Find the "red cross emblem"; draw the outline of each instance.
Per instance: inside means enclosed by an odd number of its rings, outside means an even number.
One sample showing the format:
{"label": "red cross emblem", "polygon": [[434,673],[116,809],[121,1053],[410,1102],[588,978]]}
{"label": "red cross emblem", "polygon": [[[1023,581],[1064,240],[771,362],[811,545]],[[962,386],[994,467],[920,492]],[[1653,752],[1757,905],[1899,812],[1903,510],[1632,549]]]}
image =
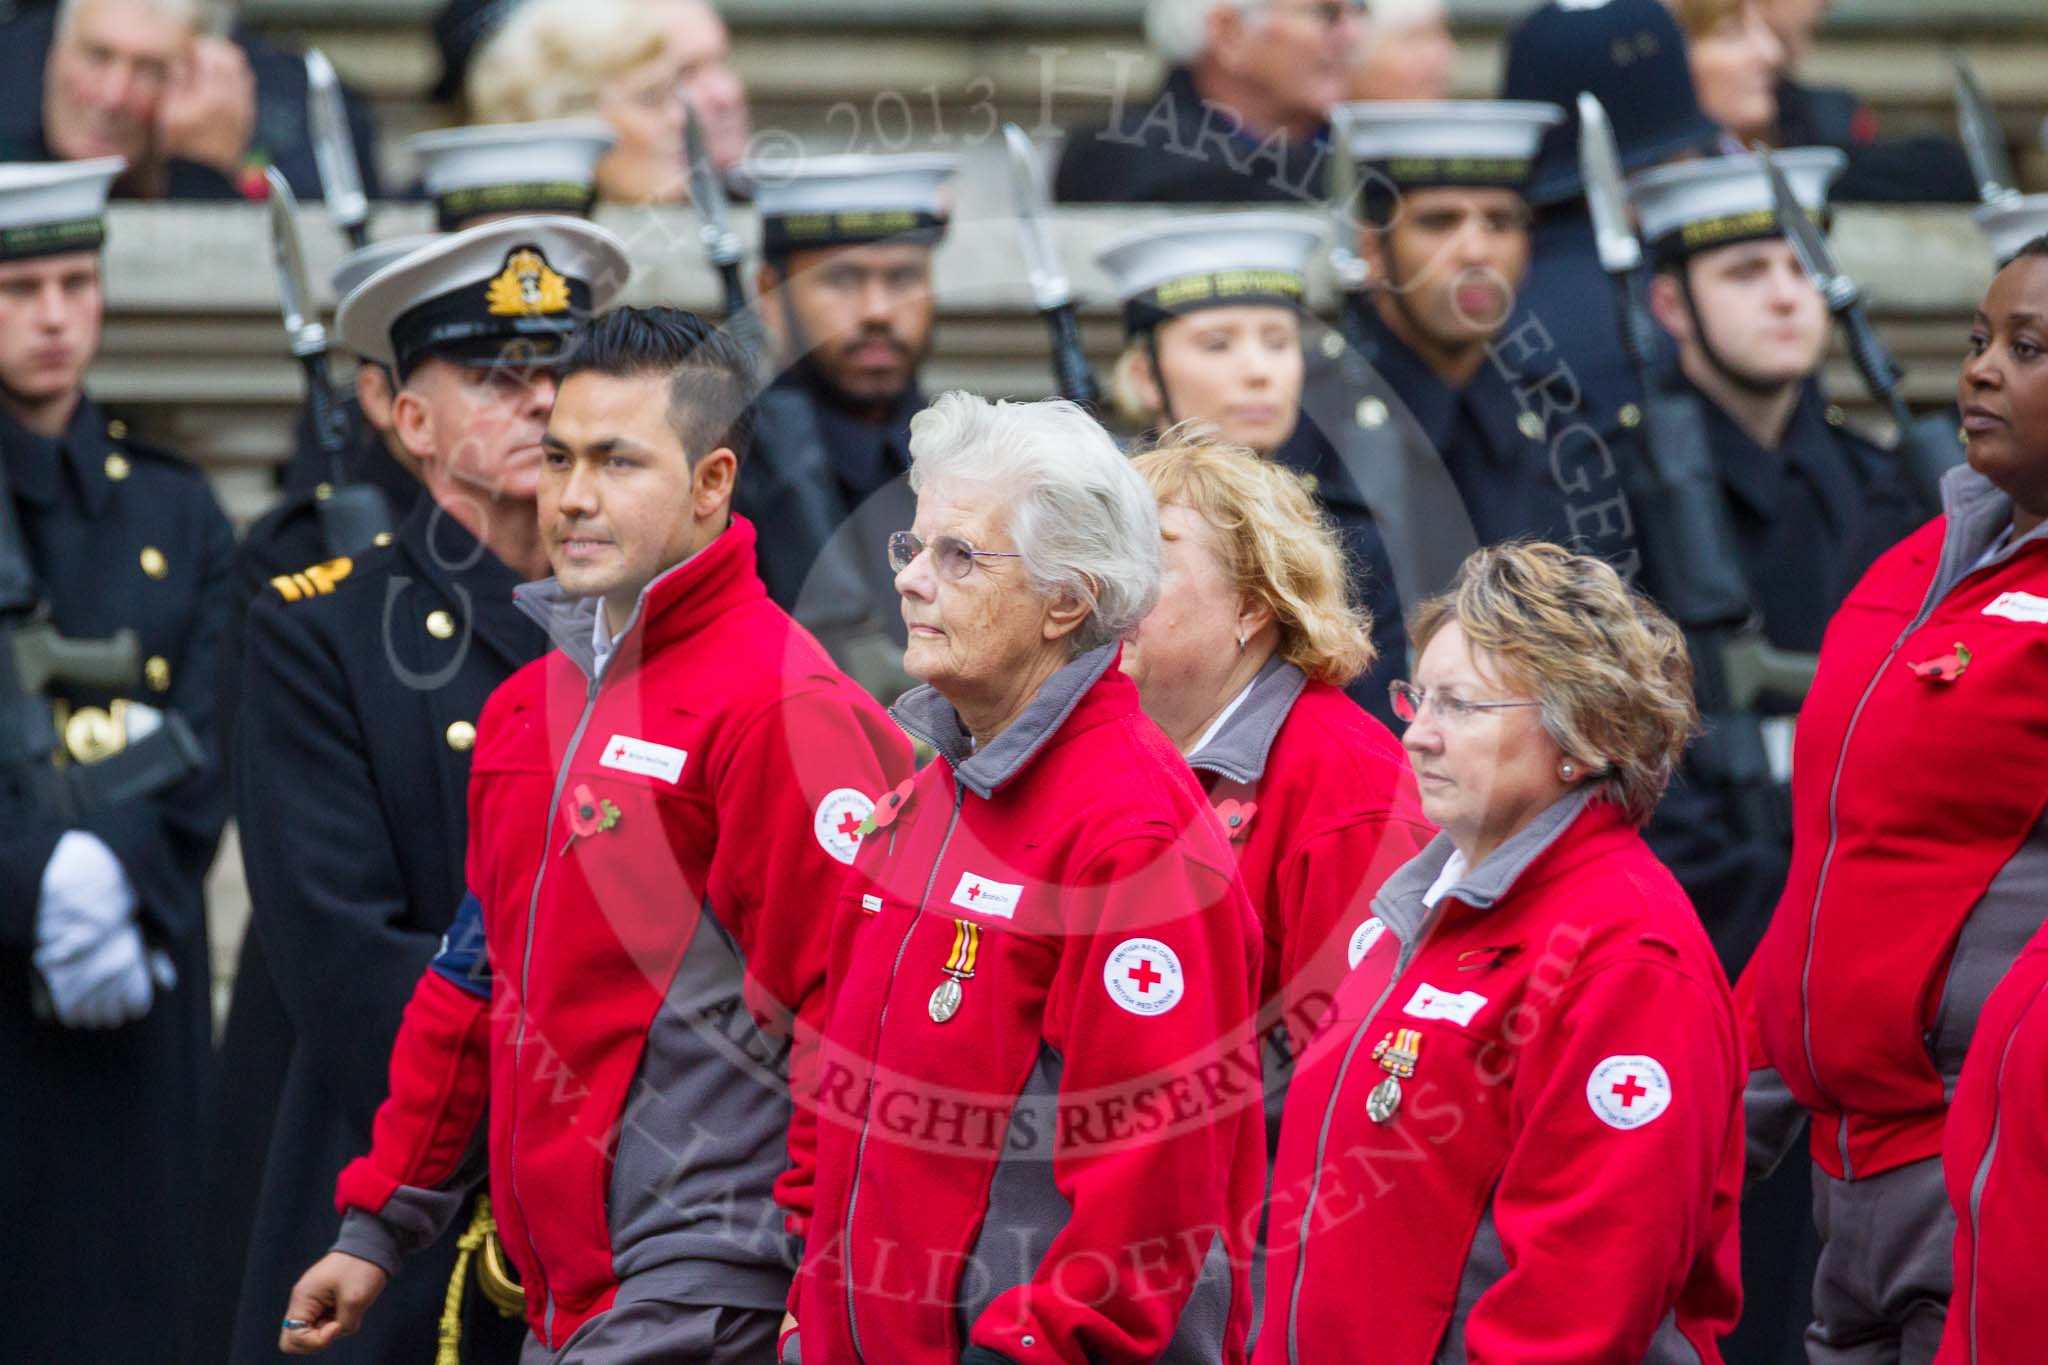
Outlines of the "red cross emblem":
{"label": "red cross emblem", "polygon": [[627,751],[625,747],[622,743],[614,751],[612,756],[616,759],[622,759]]}
{"label": "red cross emblem", "polygon": [[856,817],[850,809],[842,815],[836,827],[838,833],[857,840],[859,836],[856,832],[862,821],[861,817]]}
{"label": "red cross emblem", "polygon": [[971,900],[977,900],[983,889],[977,884],[970,887],[968,893],[968,898]]}
{"label": "red cross emblem", "polygon": [[1636,1099],[1640,1098],[1648,1093],[1647,1089],[1639,1084],[1635,1075],[1631,1073],[1626,1076],[1624,1081],[1611,1087],[1611,1093],[1620,1097],[1624,1109],[1630,1107]]}
{"label": "red cross emblem", "polygon": [[1154,970],[1150,959],[1141,959],[1140,965],[1136,968],[1127,971],[1127,976],[1138,984],[1138,988],[1141,994],[1148,993],[1151,987],[1163,979],[1160,973]]}

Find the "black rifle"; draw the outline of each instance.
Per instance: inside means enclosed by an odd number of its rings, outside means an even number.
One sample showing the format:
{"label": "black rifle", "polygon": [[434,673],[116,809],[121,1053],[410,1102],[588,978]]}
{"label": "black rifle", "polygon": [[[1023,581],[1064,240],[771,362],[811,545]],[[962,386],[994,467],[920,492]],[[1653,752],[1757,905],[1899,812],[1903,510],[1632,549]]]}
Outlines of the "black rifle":
{"label": "black rifle", "polygon": [[1693,664],[1695,695],[1706,726],[1690,753],[1696,771],[1720,799],[1740,837],[1777,840],[1784,835],[1756,702],[1766,690],[1796,704],[1812,682],[1813,657],[1779,650],[1765,642],[1736,549],[1736,542],[1696,398],[1684,389],[1673,367],[1660,363],[1658,331],[1646,305],[1641,243],[1628,221],[1616,146],[1604,109],[1590,92],[1580,94],[1580,158],[1601,264],[1614,280],[1623,346],[1643,385],[1644,459],[1625,463],[1622,476],[1636,520],[1645,586],[1683,630]]}

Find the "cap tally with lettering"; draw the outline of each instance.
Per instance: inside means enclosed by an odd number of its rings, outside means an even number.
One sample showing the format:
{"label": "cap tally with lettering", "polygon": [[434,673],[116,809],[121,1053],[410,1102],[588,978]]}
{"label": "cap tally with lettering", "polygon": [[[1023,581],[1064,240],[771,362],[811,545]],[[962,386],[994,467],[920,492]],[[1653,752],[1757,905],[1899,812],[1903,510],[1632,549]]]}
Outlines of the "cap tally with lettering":
{"label": "cap tally with lettering", "polygon": [[[1653,262],[1660,267],[1674,265],[1702,251],[1737,243],[1781,236],[1773,195],[1762,161],[1752,154],[1740,153],[1661,166],[1630,177],[1628,191]],[[1827,188],[1846,166],[1846,155],[1837,149],[1809,147],[1772,153],[1801,207],[1824,231],[1828,221]]]}
{"label": "cap tally with lettering", "polygon": [[17,260],[66,252],[99,250],[105,240],[105,211],[111,183],[127,166],[121,157],[104,157],[85,161],[0,164],[0,260]]}
{"label": "cap tally with lettering", "polygon": [[1126,328],[1133,333],[1149,330],[1164,319],[1211,307],[1253,304],[1301,305],[1305,300],[1308,262],[1325,237],[1320,224],[1309,217],[1275,213],[1222,213],[1182,219],[1121,235],[1098,254],[1097,263],[1110,277],[1123,306]]}

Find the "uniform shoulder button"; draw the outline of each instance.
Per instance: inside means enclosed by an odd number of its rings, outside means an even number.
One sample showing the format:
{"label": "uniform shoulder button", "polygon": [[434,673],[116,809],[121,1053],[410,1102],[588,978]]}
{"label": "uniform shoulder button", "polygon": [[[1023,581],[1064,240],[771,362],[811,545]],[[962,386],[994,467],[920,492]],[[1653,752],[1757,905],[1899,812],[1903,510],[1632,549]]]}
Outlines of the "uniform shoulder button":
{"label": "uniform shoulder button", "polygon": [[1623,428],[1633,430],[1641,424],[1642,416],[1640,408],[1632,402],[1623,404],[1617,411],[1617,419]]}
{"label": "uniform shoulder button", "polygon": [[1516,419],[1516,427],[1523,437],[1532,441],[1541,440],[1545,434],[1545,425],[1542,417],[1532,411],[1523,411]]}
{"label": "uniform shoulder button", "polygon": [[158,547],[152,545],[143,547],[138,557],[139,565],[146,576],[153,580],[162,580],[169,575],[169,566],[166,557]]}
{"label": "uniform shoulder button", "polygon": [[1333,330],[1325,332],[1319,344],[1320,351],[1326,359],[1335,360],[1342,356],[1346,348],[1346,342],[1341,334]]}
{"label": "uniform shoulder button", "polygon": [[376,534],[373,538],[373,546],[380,548],[387,547],[393,543],[393,534],[387,530]]}
{"label": "uniform shoulder button", "polygon": [[107,435],[114,440],[126,440],[129,430],[127,424],[122,419],[110,419],[106,425]]}
{"label": "uniform shoulder button", "polygon": [[471,722],[464,720],[453,721],[446,729],[445,737],[448,747],[455,752],[468,752],[473,749],[476,738],[476,730]]}
{"label": "uniform shoulder button", "polygon": [[110,451],[105,457],[103,467],[105,475],[110,481],[119,482],[128,479],[132,471],[131,463],[126,456],[117,451]]}
{"label": "uniform shoulder button", "polygon": [[331,593],[353,570],[353,559],[344,556],[288,574],[275,577],[270,580],[271,585],[286,602],[294,602]]}
{"label": "uniform shoulder button", "polygon": [[1375,429],[1385,424],[1389,415],[1388,407],[1379,397],[1367,396],[1357,404],[1354,415],[1358,426],[1365,429]]}
{"label": "uniform shoulder button", "polygon": [[1828,404],[1825,408],[1823,413],[1824,419],[1828,425],[1838,428],[1842,427],[1846,421],[1846,417],[1841,407],[1834,404]]}
{"label": "uniform shoulder button", "polygon": [[448,611],[436,609],[428,614],[424,623],[427,634],[438,640],[446,640],[452,638],[456,632],[456,624],[453,616]]}

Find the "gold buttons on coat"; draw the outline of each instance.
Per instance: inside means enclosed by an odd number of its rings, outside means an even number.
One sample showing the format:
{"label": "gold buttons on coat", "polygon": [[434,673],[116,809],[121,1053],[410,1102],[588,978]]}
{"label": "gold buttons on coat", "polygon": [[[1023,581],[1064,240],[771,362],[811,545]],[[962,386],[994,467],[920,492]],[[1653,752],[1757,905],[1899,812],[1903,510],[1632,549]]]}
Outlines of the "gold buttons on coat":
{"label": "gold buttons on coat", "polygon": [[1824,419],[1828,425],[1839,428],[1845,424],[1846,417],[1842,409],[1838,405],[1830,404],[1824,408]]}
{"label": "gold buttons on coat", "polygon": [[153,690],[160,693],[168,690],[171,683],[171,670],[167,660],[161,655],[149,657],[144,666],[144,678],[147,685]]}
{"label": "gold buttons on coat", "polygon": [[169,569],[167,561],[162,552],[155,546],[146,546],[140,552],[139,563],[144,573],[153,580],[162,580],[168,575]]}
{"label": "gold buttons on coat", "polygon": [[468,752],[473,748],[476,737],[476,729],[470,721],[458,720],[448,726],[445,733],[446,741],[449,747],[456,752]]}
{"label": "gold buttons on coat", "polygon": [[125,456],[118,452],[109,452],[104,459],[104,471],[107,478],[112,481],[119,482],[127,479],[131,472],[131,464]]}
{"label": "gold buttons on coat", "polygon": [[1320,348],[1323,355],[1330,360],[1336,360],[1343,355],[1346,345],[1345,341],[1341,334],[1331,331],[1324,334],[1320,343]]}
{"label": "gold buttons on coat", "polygon": [[455,621],[449,612],[437,610],[428,614],[425,620],[425,628],[434,639],[445,640],[450,639],[455,633]]}
{"label": "gold buttons on coat", "polygon": [[1389,412],[1385,403],[1377,397],[1366,397],[1359,402],[1355,411],[1355,419],[1358,426],[1367,429],[1375,429],[1383,425],[1388,420]]}
{"label": "gold buttons on coat", "polygon": [[334,490],[332,484],[327,482],[321,482],[315,486],[314,493],[316,501],[325,501],[331,497]]}
{"label": "gold buttons on coat", "polygon": [[1517,418],[1516,425],[1519,432],[1527,439],[1533,441],[1542,439],[1545,434],[1545,427],[1542,417],[1532,412],[1524,411]]}
{"label": "gold buttons on coat", "polygon": [[126,423],[119,419],[113,419],[108,421],[106,428],[107,433],[110,438],[116,440],[123,440],[127,438],[129,429]]}
{"label": "gold buttons on coat", "polygon": [[1618,409],[1617,416],[1621,426],[1626,429],[1634,429],[1640,425],[1642,420],[1642,415],[1638,406],[1633,403],[1625,403]]}
{"label": "gold buttons on coat", "polygon": [[373,538],[373,545],[380,548],[389,546],[393,541],[393,536],[391,532],[378,532]]}

